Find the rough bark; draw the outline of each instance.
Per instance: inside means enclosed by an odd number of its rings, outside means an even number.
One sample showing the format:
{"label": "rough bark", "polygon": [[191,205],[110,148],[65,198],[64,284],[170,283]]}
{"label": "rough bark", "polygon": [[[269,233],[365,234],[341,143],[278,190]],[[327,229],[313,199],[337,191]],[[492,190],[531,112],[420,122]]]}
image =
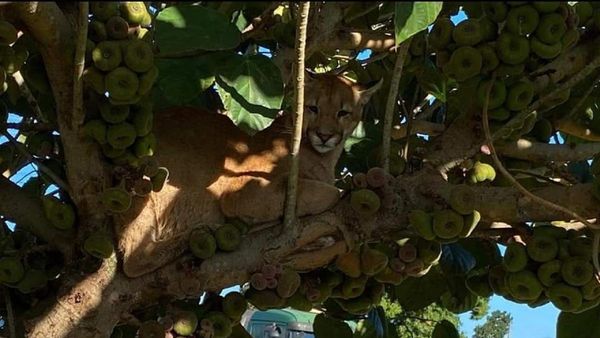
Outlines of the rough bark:
{"label": "rough bark", "polygon": [[521,139],[516,142],[496,147],[499,153],[505,156],[513,158],[526,160],[534,162],[567,161],[577,161],[589,159],[600,152],[600,143],[585,143],[572,145],[560,144],[552,144],[533,142],[525,139]]}
{"label": "rough bark", "polygon": [[[348,229],[350,239],[369,238],[389,238],[390,234],[403,230],[410,234],[407,217],[409,211],[416,208],[425,209],[444,205],[453,185],[443,180],[439,173],[423,171],[414,175],[398,177],[395,188],[400,196],[400,204],[394,209],[378,213],[375,218],[365,219],[359,218],[351,209],[347,199],[343,200],[332,210],[322,214],[301,219],[298,224],[298,235],[292,239],[293,234],[285,233],[279,238],[271,227],[251,233],[245,238],[239,250],[231,253],[220,253],[210,259],[200,263],[187,256],[150,274],[134,279],[128,279],[117,268],[115,260],[109,260],[96,272],[77,282],[71,281],[63,287],[57,303],[44,317],[30,324],[30,337],[109,337],[112,328],[121,317],[133,309],[149,304],[161,297],[168,296],[174,298],[198,297],[202,292],[217,291],[247,281],[251,273],[259,269],[263,262],[280,262],[300,271],[308,271],[326,265],[338,255],[346,251],[345,237],[339,229]],[[523,196],[513,187],[494,187],[478,185],[471,187],[479,198],[477,208],[482,213],[482,221],[486,223],[496,222],[515,223],[534,220],[543,221],[566,219],[560,212],[543,208],[529,199]],[[591,184],[583,184],[570,187],[553,186],[534,190],[536,194],[553,202],[558,203],[590,218],[598,217],[600,213],[595,200],[591,198]]]}

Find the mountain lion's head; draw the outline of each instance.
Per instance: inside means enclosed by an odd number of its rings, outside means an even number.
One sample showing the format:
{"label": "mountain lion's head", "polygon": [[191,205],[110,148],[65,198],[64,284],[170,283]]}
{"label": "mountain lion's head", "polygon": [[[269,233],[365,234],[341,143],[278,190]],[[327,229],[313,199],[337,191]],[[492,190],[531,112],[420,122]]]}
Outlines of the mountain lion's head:
{"label": "mountain lion's head", "polygon": [[340,76],[334,75],[318,75],[310,74],[306,79],[306,87],[304,117],[303,130],[307,140],[318,153],[326,153],[334,149],[340,144],[344,142],[357,126],[362,117],[364,106],[375,92],[381,87],[382,80],[369,87],[362,86]]}

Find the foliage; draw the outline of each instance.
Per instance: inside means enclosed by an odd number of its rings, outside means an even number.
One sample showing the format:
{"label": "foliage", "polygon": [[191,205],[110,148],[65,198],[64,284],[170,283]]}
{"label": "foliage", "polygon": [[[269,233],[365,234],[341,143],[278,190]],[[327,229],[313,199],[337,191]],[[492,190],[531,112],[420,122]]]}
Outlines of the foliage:
{"label": "foliage", "polygon": [[[439,335],[455,336],[459,313],[470,312],[473,319],[486,317],[489,297],[495,294],[533,308],[550,302],[562,311],[557,325],[557,338],[575,337],[583,326],[591,336],[598,336],[600,284],[594,277],[594,233],[575,224],[563,212],[541,207],[522,196],[491,158],[482,133],[482,109],[486,107],[495,148],[508,172],[527,189],[591,219],[597,217],[600,194],[600,126],[597,45],[600,28],[600,7],[590,2],[436,2],[311,2],[305,65],[313,78],[323,73],[341,74],[367,88],[382,85],[365,105],[360,124],[344,141],[335,174],[336,186],[345,190],[326,226],[300,233],[291,242],[264,236],[263,227],[220,214],[219,222],[186,234],[179,234],[170,220],[155,219],[158,229],[147,235],[151,244],[164,243],[161,233],[185,239],[185,247],[167,247],[182,257],[140,279],[124,274],[122,232],[129,229],[112,227],[128,212],[139,212],[160,204],[154,196],[183,188],[155,153],[163,141],[156,134],[155,117],[171,108],[186,106],[224,114],[249,136],[268,128],[280,112],[292,107],[298,2],[91,2],[88,16],[84,4],[39,3],[34,8],[25,2],[0,3],[0,283],[8,308],[2,311],[3,337],[10,326],[22,335],[88,336],[121,337],[173,335],[223,338],[245,336],[240,321],[247,308],[263,310],[290,307],[307,311],[315,308],[322,311],[315,322],[316,336],[353,335],[357,338],[430,337],[437,326]],[[510,314],[494,311],[476,331],[475,338],[503,337],[510,327]],[[388,100],[392,106],[391,149],[382,149]],[[397,98],[388,98],[392,76],[402,66]],[[218,291],[234,283],[243,284],[242,292],[221,298]],[[250,171],[223,175],[263,179],[271,173]],[[335,105],[335,124],[353,113]],[[221,204],[183,200],[185,209]],[[191,134],[212,145],[191,126],[174,134]],[[318,103],[306,101],[306,114],[318,114]],[[243,150],[245,137],[225,142]],[[352,335],[345,321],[358,321],[359,329]],[[409,49],[402,59],[396,52],[401,43]],[[389,173],[380,167],[386,155],[390,160]],[[316,98],[331,98],[326,87]],[[466,16],[459,24],[453,22],[457,14]],[[287,169],[274,160],[275,171]],[[152,252],[152,244],[136,250]],[[501,256],[499,245],[508,246]],[[176,158],[183,163],[196,159]]]}
{"label": "foliage", "polygon": [[502,338],[506,337],[509,333],[512,320],[513,319],[511,315],[505,311],[500,311],[496,310],[489,314],[484,324],[475,327],[474,332],[473,338]]}

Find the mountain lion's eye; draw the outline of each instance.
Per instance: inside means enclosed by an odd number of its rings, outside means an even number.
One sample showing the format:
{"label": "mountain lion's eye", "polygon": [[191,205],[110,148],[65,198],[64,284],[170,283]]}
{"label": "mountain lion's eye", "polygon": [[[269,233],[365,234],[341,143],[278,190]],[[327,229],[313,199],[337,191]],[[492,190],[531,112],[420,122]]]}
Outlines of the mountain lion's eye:
{"label": "mountain lion's eye", "polygon": [[312,112],[316,114],[318,114],[319,109],[318,108],[317,106],[308,106],[308,109]]}
{"label": "mountain lion's eye", "polygon": [[337,115],[339,116],[337,117],[341,117],[339,118],[352,114],[349,112],[344,110],[340,110],[342,111],[339,111]]}

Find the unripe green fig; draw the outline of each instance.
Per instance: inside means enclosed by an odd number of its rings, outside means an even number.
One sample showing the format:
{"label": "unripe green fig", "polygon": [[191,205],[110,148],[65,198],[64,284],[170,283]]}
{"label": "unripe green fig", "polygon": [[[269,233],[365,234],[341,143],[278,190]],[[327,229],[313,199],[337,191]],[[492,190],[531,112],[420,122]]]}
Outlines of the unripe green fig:
{"label": "unripe green fig", "polygon": [[464,238],[469,237],[476,227],[481,219],[481,215],[478,210],[474,210],[468,215],[464,216],[464,225],[463,229],[459,235],[459,237]]}
{"label": "unripe green fig", "polygon": [[482,182],[487,180],[492,181],[495,179],[496,175],[494,168],[491,165],[477,161],[474,165],[471,171],[469,178],[472,183]]}
{"label": "unripe green fig", "polygon": [[388,262],[388,257],[384,253],[374,249],[372,249],[365,245],[362,250],[360,255],[361,267],[361,271],[368,276],[372,276],[376,274],[382,270],[387,266]]}
{"label": "unripe green fig", "polygon": [[542,42],[550,45],[555,43],[560,42],[567,29],[567,26],[564,18],[560,14],[556,13],[550,13],[542,16],[538,27],[535,32],[535,36]]}
{"label": "unripe green fig", "polygon": [[4,283],[15,284],[19,282],[25,275],[25,271],[23,265],[19,259],[15,257],[2,257],[0,260],[0,282]]}
{"label": "unripe green fig", "polygon": [[90,11],[92,15],[93,13],[94,18],[104,22],[105,21],[114,16],[119,16],[119,2],[109,1],[95,1],[90,3]]}
{"label": "unripe green fig", "polygon": [[151,156],[154,154],[154,150],[156,146],[156,137],[152,132],[142,137],[137,138],[133,147],[135,156],[139,157],[139,158],[147,156]]}
{"label": "unripe green fig", "polygon": [[380,209],[381,203],[379,196],[374,192],[370,190],[366,189],[361,189],[352,192],[351,195],[350,203],[354,211],[363,216],[370,216],[374,214]]}
{"label": "unripe green fig", "polygon": [[151,179],[153,186],[153,192],[157,192],[161,191],[168,179],[169,173],[168,169],[164,167],[159,167],[155,175],[152,176]]}
{"label": "unripe green fig", "polygon": [[546,295],[554,305],[561,311],[570,312],[574,311],[582,305],[583,299],[581,292],[576,288],[572,286],[562,283],[557,283],[552,286],[547,290]]}
{"label": "unripe green fig", "polygon": [[238,229],[234,226],[230,224],[224,224],[216,230],[214,234],[218,248],[223,251],[234,251],[240,246],[241,242],[241,234]]}
{"label": "unripe green fig", "polygon": [[47,276],[43,270],[35,269],[30,269],[25,272],[23,277],[16,286],[21,293],[28,294],[38,290],[46,286],[47,282]]}
{"label": "unripe green fig", "polygon": [[468,46],[463,46],[456,49],[451,55],[450,60],[446,66],[450,69],[453,76],[458,81],[462,82],[472,78],[481,72],[482,64],[482,56],[478,49]]}
{"label": "unripe green fig", "polygon": [[120,6],[121,15],[131,24],[136,25],[142,24],[147,18],[148,13],[144,2],[122,2]]}
{"label": "unripe green fig", "polygon": [[368,277],[363,275],[363,276],[356,278],[348,278],[342,283],[341,287],[344,298],[349,299],[357,297],[361,295],[365,290]]}
{"label": "unripe green fig", "polygon": [[496,45],[496,48],[499,59],[503,62],[509,65],[517,65],[523,63],[529,57],[530,49],[529,40],[525,37],[521,36],[509,32],[503,31],[498,38]]}
{"label": "unripe green fig", "polygon": [[137,74],[125,67],[119,67],[112,70],[106,75],[105,80],[106,89],[109,94],[109,97],[118,101],[134,100],[139,88],[139,79]]}
{"label": "unripe green fig", "polygon": [[538,12],[535,8],[530,5],[525,5],[516,7],[510,9],[507,15],[506,22],[506,28],[511,32],[515,34],[522,35],[527,35],[534,32],[538,25],[540,20],[540,17]]}
{"label": "unripe green fig", "polygon": [[91,88],[95,92],[103,96],[106,91],[105,86],[105,78],[104,74],[94,67],[89,67],[84,70],[83,76],[83,80],[86,87]]}
{"label": "unripe green fig", "polygon": [[192,335],[196,329],[198,325],[198,319],[195,313],[190,311],[180,311],[175,314],[173,319],[174,323],[173,330],[179,335],[183,335],[185,336]]}
{"label": "unripe green fig", "polygon": [[296,292],[300,286],[301,282],[301,278],[299,274],[295,270],[288,268],[284,268],[283,273],[279,276],[277,285],[276,290],[279,296],[283,298],[288,298],[292,296]]}
{"label": "unripe green fig", "polygon": [[435,240],[436,236],[433,230],[433,219],[432,215],[422,210],[415,209],[409,212],[409,222],[410,224],[422,238],[429,240]]}
{"label": "unripe green fig", "polygon": [[131,40],[127,45],[125,51],[123,59],[127,67],[132,70],[138,73],[144,73],[150,71],[154,64],[154,55],[151,46],[147,42],[140,40]]}
{"label": "unripe green fig", "polygon": [[594,276],[594,269],[591,263],[587,260],[580,257],[572,257],[563,259],[561,269],[561,274],[564,281],[573,286],[582,286],[588,283]]}
{"label": "unripe green fig", "polygon": [[102,22],[98,20],[91,20],[88,26],[88,35],[93,42],[98,43],[104,41],[108,39],[108,33],[106,29],[106,25]]}
{"label": "unripe green fig", "polygon": [[106,102],[102,102],[100,106],[100,113],[104,121],[113,124],[117,124],[126,121],[130,114],[130,106],[114,106]]}
{"label": "unripe green fig", "polygon": [[558,242],[554,238],[546,236],[534,236],[527,242],[527,251],[530,258],[534,261],[542,263],[550,261],[557,257],[559,249]]}
{"label": "unripe green fig", "polygon": [[463,215],[468,215],[472,213],[475,208],[476,201],[477,197],[470,187],[463,185],[458,185],[452,188],[448,201],[451,207],[457,212]]}
{"label": "unripe green fig", "polygon": [[511,242],[506,246],[506,250],[503,259],[503,265],[507,272],[517,272],[522,270],[526,267],[528,262],[528,258],[526,246],[519,242]]}
{"label": "unripe green fig", "polygon": [[437,237],[444,239],[451,239],[456,237],[460,234],[463,229],[464,225],[464,221],[461,215],[450,209],[447,209],[434,212],[433,217],[433,230]]}
{"label": "unripe green fig", "polygon": [[149,70],[139,75],[139,86],[137,94],[139,95],[143,95],[147,94],[151,90],[157,79],[159,74],[159,70],[156,66],[152,66]]}
{"label": "unripe green fig", "polygon": [[452,37],[455,42],[460,46],[474,46],[483,40],[482,30],[478,20],[472,19],[468,19],[462,21],[456,26],[452,32]]}
{"label": "unripe green fig", "polygon": [[502,2],[498,1],[491,2],[483,2],[481,3],[483,10],[488,17],[495,22],[499,23],[505,20],[508,10],[507,5]]}
{"label": "unripe green fig", "polygon": [[431,30],[428,35],[428,41],[430,46],[435,50],[442,50],[451,42],[454,25],[452,21],[448,18],[444,18],[440,17],[435,22]]}
{"label": "unripe green fig", "polygon": [[0,20],[0,46],[8,46],[16,42],[17,40],[18,33],[15,27],[9,22],[4,20]]}
{"label": "unripe green fig", "polygon": [[214,338],[228,338],[232,331],[232,322],[223,312],[213,311],[209,313],[204,317],[212,321],[213,325]]}
{"label": "unripe green fig", "polygon": [[128,38],[129,26],[126,20],[119,16],[113,16],[106,21],[106,30],[108,35],[111,39],[118,40],[122,40]]}
{"label": "unripe green fig", "polygon": [[56,228],[62,230],[68,230],[73,228],[75,224],[76,217],[74,209],[68,204],[64,203],[60,201],[54,196],[44,196],[42,199],[43,206],[46,216],[52,225]]}
{"label": "unripe green fig", "polygon": [[197,229],[191,232],[189,240],[189,245],[190,249],[195,256],[201,259],[207,259],[211,257],[215,254],[217,247],[216,241],[213,235],[206,231],[201,229]]}
{"label": "unripe green fig", "polygon": [[537,276],[540,281],[544,286],[549,287],[553,285],[562,281],[561,272],[561,266],[562,264],[560,260],[553,260],[546,262],[539,266],[537,270]]}
{"label": "unripe green fig", "polygon": [[587,283],[583,286],[582,285],[581,290],[584,300],[591,300],[598,299],[600,296],[600,283],[597,278],[593,278]]}
{"label": "unripe green fig", "polygon": [[94,233],[85,240],[84,245],[84,250],[89,254],[95,257],[102,259],[106,259],[112,256],[114,249],[113,244],[111,238],[107,234],[103,233]]}
{"label": "unripe green fig", "polygon": [[276,292],[272,290],[264,290],[260,291],[253,289],[249,289],[245,294],[246,299],[259,310],[264,311],[271,309],[282,308],[285,304],[285,299],[278,296]]}
{"label": "unripe green fig", "polygon": [[101,204],[109,211],[116,213],[120,213],[124,212],[129,209],[132,203],[132,198],[130,194],[122,188],[118,187],[112,187],[104,190],[100,197]]}
{"label": "unripe green fig", "polygon": [[[506,87],[502,81],[495,80],[493,84],[489,95],[488,104],[488,109],[496,109],[502,106],[505,101],[507,96],[507,92]],[[491,80],[485,80],[480,83],[477,90],[477,97],[479,105],[482,107],[487,97],[487,92],[490,85]]]}
{"label": "unripe green fig", "polygon": [[119,149],[124,149],[134,144],[137,134],[134,126],[126,121],[121,123],[112,125],[108,127],[106,136],[108,144],[114,148]]}
{"label": "unripe green fig", "polygon": [[103,41],[98,43],[92,52],[92,59],[94,63],[95,67],[102,71],[110,71],[117,68],[120,64],[122,60],[122,54],[120,46],[116,42],[112,41]]}
{"label": "unripe green fig", "polygon": [[164,338],[166,331],[161,324],[154,320],[148,320],[150,321],[143,322],[139,328],[137,334],[137,338]]}
{"label": "unripe green fig", "polygon": [[353,251],[337,256],[335,263],[336,267],[345,274],[350,277],[355,278],[359,277],[361,274],[361,261],[359,253],[354,251]]}
{"label": "unripe green fig", "polygon": [[241,293],[237,292],[229,292],[223,299],[222,305],[223,313],[227,315],[231,320],[238,321],[243,315],[247,308],[247,302],[245,298]]}
{"label": "unripe green fig", "polygon": [[511,294],[518,300],[522,300],[527,301],[536,300],[542,293],[543,289],[542,285],[535,274],[528,270],[522,270],[518,272],[509,273],[508,278],[508,284]]}

